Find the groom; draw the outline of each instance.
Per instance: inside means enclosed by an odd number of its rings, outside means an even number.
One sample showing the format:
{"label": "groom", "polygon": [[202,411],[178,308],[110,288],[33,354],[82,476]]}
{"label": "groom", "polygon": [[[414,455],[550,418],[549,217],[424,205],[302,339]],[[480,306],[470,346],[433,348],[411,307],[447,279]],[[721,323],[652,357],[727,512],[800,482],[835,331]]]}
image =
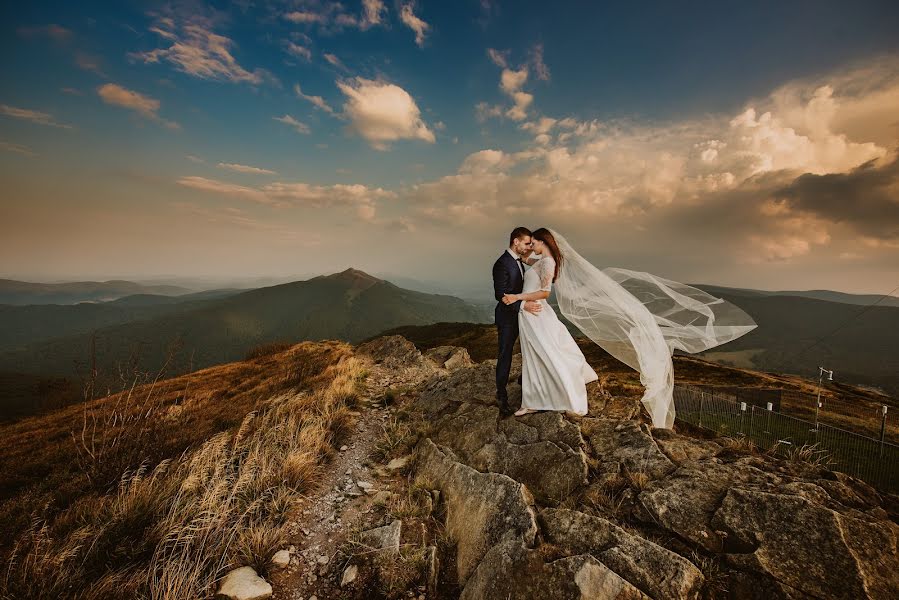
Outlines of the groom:
{"label": "groom", "polygon": [[506,417],[512,415],[512,409],[508,404],[507,385],[511,367],[513,348],[519,334],[518,316],[520,309],[536,314],[543,308],[539,302],[529,301],[524,303],[520,301],[507,305],[502,302],[503,295],[521,293],[523,288],[524,274],[524,266],[522,262],[531,252],[532,243],[531,231],[523,227],[517,227],[512,231],[508,248],[494,263],[492,271],[495,296],[498,303],[495,309],[495,321],[498,333],[498,359],[496,369],[496,394],[500,409],[500,415]]}

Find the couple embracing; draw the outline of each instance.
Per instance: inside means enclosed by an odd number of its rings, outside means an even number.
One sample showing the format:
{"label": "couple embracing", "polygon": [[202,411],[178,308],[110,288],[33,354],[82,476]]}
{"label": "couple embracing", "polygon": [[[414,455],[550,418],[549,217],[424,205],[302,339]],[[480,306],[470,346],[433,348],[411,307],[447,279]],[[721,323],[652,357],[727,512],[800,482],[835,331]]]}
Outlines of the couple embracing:
{"label": "couple embracing", "polygon": [[522,361],[522,404],[515,417],[542,410],[565,411],[584,416],[588,411],[586,384],[598,379],[566,326],[546,300],[554,290],[560,311],[583,334],[619,360],[636,370],[645,389],[641,400],[655,427],[671,428],[674,418],[672,353],[676,348],[691,354],[715,347],[748,333],[757,326],[750,316],[734,305],[694,287],[644,272],[610,267],[599,269],[587,261],[558,232],[543,227],[534,231],[519,226],[510,233],[509,246],[493,265],[492,275],[496,301],[495,318],[498,335],[498,357],[496,369],[496,395],[502,417],[513,414],[508,402],[507,387],[515,341],[520,338]]}

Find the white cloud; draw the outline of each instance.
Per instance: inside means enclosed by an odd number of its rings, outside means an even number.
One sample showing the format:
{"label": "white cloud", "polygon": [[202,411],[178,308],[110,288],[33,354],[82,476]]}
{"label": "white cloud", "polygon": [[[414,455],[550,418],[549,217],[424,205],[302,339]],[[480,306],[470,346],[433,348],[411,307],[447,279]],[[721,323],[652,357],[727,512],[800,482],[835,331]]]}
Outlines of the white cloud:
{"label": "white cloud", "polygon": [[97,92],[101,99],[108,104],[123,107],[134,111],[143,117],[158,122],[171,129],[177,129],[181,127],[176,123],[162,118],[157,114],[160,107],[160,101],[113,83],[108,83],[98,87]]}
{"label": "white cloud", "polygon": [[56,122],[51,114],[39,111],[14,107],[4,104],[0,104],[0,114],[10,117],[29,121],[37,124],[67,129],[72,129],[71,125]]}
{"label": "white cloud", "polygon": [[171,43],[168,47],[160,48],[144,52],[129,53],[129,57],[151,65],[164,60],[174,65],[176,69],[193,76],[200,78],[258,85],[267,80],[276,81],[270,73],[263,69],[248,70],[240,65],[231,52],[235,44],[230,38],[215,33],[199,22],[190,22],[178,27],[172,18],[159,18],[154,26],[149,29]]}
{"label": "white cloud", "polygon": [[501,89],[510,96],[521,89],[527,80],[528,76],[528,70],[525,66],[518,70],[506,68],[502,69],[500,84]]}
{"label": "white cloud", "polygon": [[426,34],[430,27],[427,23],[414,14],[414,4],[410,2],[401,6],[400,17],[401,21],[415,33],[415,42],[419,47],[423,47]]}
{"label": "white cloud", "polygon": [[347,70],[347,67],[343,63],[336,55],[329,53],[325,53],[323,56],[328,63],[337,68],[343,70]]}
{"label": "white cloud", "polygon": [[278,173],[272,170],[256,167],[233,163],[228,163],[218,162],[217,167],[241,173],[258,174],[275,175]]}
{"label": "white cloud", "polygon": [[505,115],[509,118],[516,121],[520,121],[527,118],[527,109],[533,101],[533,95],[525,92],[517,91],[512,94],[514,105],[506,111]]}
{"label": "white cloud", "polygon": [[310,49],[304,46],[302,46],[291,41],[287,41],[286,45],[286,49],[288,53],[292,55],[303,59],[307,61],[311,61],[312,54]]}
{"label": "white cloud", "polygon": [[294,89],[297,96],[302,99],[308,101],[318,108],[330,114],[334,113],[333,109],[330,106],[321,96],[307,95],[303,93],[299,84],[295,84]]}
{"label": "white cloud", "polygon": [[281,122],[293,128],[297,133],[304,134],[310,134],[310,129],[306,124],[299,121],[289,114],[286,114],[280,117],[273,117],[274,120]]}
{"label": "white cloud", "polygon": [[497,66],[503,68],[508,68],[508,59],[509,51],[499,51],[492,48],[488,48],[487,51],[488,56],[493,63]]}
{"label": "white cloud", "polygon": [[[707,246],[717,245],[716,259],[758,264],[792,262],[840,243],[854,245],[861,239],[873,241],[867,246],[885,251],[899,245],[896,190],[899,166],[890,147],[896,141],[871,127],[862,107],[870,108],[882,123],[899,122],[899,93],[899,67],[884,73],[842,74],[823,80],[793,82],[763,98],[753,99],[735,113],[650,125],[624,120],[606,122],[546,117],[524,120],[519,128],[534,135],[532,144],[511,153],[495,147],[470,154],[454,174],[404,189],[401,197],[417,220],[480,226],[528,213],[534,226],[552,223],[587,232],[601,229],[626,246],[626,236],[658,236],[658,243],[678,244],[683,253],[696,251],[697,260],[708,261]],[[505,69],[500,88],[514,98],[526,83],[525,69]],[[500,107],[482,103],[476,106],[479,119],[498,115]],[[522,101],[522,112],[527,112],[529,101]]]}
{"label": "white cloud", "polygon": [[377,206],[378,201],[394,199],[395,193],[379,188],[374,188],[359,184],[316,185],[300,182],[276,182],[257,187],[243,186],[196,176],[188,176],[176,180],[180,185],[215,195],[238,198],[283,209],[291,207],[340,208],[353,211],[359,219],[370,222],[376,222]]}
{"label": "white cloud", "polygon": [[383,19],[387,9],[383,0],[362,0],[362,10],[358,15],[344,11],[344,5],[338,2],[319,4],[311,4],[300,10],[290,11],[281,16],[286,20],[299,25],[317,25],[325,31],[344,28],[356,28],[363,31],[383,23]]}
{"label": "white cloud", "polygon": [[383,0],[362,0],[363,7],[362,26],[365,28],[381,24],[383,15],[387,10]]}
{"label": "white cloud", "polygon": [[485,102],[479,102],[475,107],[476,117],[479,122],[483,122],[490,118],[497,117],[501,117],[503,113],[502,107],[498,105],[491,105]]}
{"label": "white cloud", "polygon": [[320,23],[325,22],[328,16],[324,13],[318,13],[310,11],[292,11],[283,15],[284,19],[296,24]]}
{"label": "white cloud", "polygon": [[394,84],[357,77],[351,80],[338,82],[338,87],[347,97],[344,107],[344,114],[350,121],[354,130],[377,149],[384,150],[390,142],[402,139],[419,139],[431,143],[435,142],[435,135],[422,120],[420,111],[414,99],[402,88]]}

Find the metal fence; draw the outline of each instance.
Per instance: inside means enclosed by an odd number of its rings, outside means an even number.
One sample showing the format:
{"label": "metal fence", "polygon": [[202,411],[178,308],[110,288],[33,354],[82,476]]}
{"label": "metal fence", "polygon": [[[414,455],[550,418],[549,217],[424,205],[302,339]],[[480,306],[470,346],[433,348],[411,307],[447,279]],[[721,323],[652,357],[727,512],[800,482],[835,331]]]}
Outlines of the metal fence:
{"label": "metal fence", "polygon": [[892,492],[899,492],[899,446],[869,437],[820,423],[816,427],[814,423],[743,402],[737,402],[691,386],[675,385],[674,392],[676,419],[724,435],[745,436],[762,449],[771,449],[783,455],[800,451],[806,452],[833,470],[844,472],[857,477],[880,489]]}

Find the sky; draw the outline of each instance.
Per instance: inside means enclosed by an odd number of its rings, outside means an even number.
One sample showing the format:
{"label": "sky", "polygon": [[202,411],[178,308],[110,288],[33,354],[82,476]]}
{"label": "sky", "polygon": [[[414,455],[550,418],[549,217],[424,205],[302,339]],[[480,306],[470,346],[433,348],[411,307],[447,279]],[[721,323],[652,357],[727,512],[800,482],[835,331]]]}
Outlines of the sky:
{"label": "sky", "polygon": [[859,293],[886,293],[899,285],[899,8],[896,2],[577,2],[377,0],[201,2],[33,2],[0,6],[0,191],[0,277],[33,281],[184,278],[219,280],[303,278],[350,267],[466,289],[489,288],[489,271],[515,226],[552,227],[595,265],[647,271],[683,282],[766,289],[829,289]]}

